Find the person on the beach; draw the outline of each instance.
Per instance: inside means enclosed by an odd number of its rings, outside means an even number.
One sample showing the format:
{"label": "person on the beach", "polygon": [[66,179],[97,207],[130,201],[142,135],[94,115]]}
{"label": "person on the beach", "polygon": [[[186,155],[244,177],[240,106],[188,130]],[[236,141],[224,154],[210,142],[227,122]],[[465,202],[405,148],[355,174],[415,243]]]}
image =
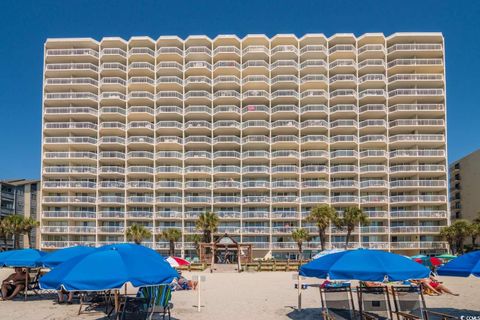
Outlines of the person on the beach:
{"label": "person on the beach", "polygon": [[67,295],[67,304],[72,304],[73,296],[73,292],[71,291],[67,291],[63,289],[58,291],[57,290],[58,298],[58,303],[61,304],[65,303],[65,297],[63,296]]}
{"label": "person on the beach", "polygon": [[2,300],[10,300],[14,298],[21,291],[25,288],[25,283],[28,278],[28,274],[21,268],[18,267],[14,269],[15,273],[12,274],[3,281],[1,286]]}
{"label": "person on the beach", "polygon": [[455,296],[459,296],[459,294],[453,292],[443,284],[436,279],[432,274],[430,277],[425,279],[421,280],[421,283],[427,288],[434,292],[435,294],[440,295],[444,293],[450,294]]}
{"label": "person on the beach", "polygon": [[196,290],[197,284],[198,286],[198,281],[195,281],[189,280],[183,276],[182,275],[181,271],[178,271],[179,275],[179,280],[178,278],[176,290],[192,290],[190,289]]}

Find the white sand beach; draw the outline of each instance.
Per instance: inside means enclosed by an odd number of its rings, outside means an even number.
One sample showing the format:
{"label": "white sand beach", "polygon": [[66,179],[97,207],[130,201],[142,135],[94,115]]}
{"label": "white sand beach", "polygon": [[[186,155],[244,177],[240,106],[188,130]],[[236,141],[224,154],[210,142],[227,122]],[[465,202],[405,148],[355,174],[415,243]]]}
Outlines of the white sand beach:
{"label": "white sand beach", "polygon": [[[206,276],[206,282],[202,283],[202,311],[197,313],[197,291],[184,291],[174,292],[172,300],[174,305],[172,312],[172,319],[190,320],[223,319],[233,320],[242,319],[292,319],[296,320],[305,319],[320,319],[320,300],[317,288],[310,288],[303,290],[303,308],[301,312],[296,311],[297,299],[297,291],[294,287],[293,272],[287,272],[221,273],[211,274],[207,272],[199,273],[183,272],[187,278],[200,274]],[[19,298],[14,301],[0,301],[0,319],[25,320],[50,319],[54,320],[67,319],[105,319],[103,313],[85,314],[77,317],[78,304],[70,305],[56,305],[51,298],[34,298],[26,302]],[[472,277],[468,278],[440,277],[443,282],[454,291],[460,293],[459,297],[447,295],[436,297],[427,296],[427,306],[431,309],[460,315],[473,315],[480,316],[480,279]],[[4,279],[11,270],[3,269],[0,273],[0,279]],[[307,279],[306,283],[318,283],[319,279]]]}

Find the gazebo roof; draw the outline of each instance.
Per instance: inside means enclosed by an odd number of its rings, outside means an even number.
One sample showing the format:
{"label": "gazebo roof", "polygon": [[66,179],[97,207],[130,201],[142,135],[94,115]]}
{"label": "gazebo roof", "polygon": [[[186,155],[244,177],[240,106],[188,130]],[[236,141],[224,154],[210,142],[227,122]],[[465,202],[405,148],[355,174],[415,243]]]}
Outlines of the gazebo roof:
{"label": "gazebo roof", "polygon": [[222,246],[236,245],[234,246],[238,245],[238,242],[234,239],[226,234],[225,235],[219,238],[215,241],[215,245],[224,245]]}

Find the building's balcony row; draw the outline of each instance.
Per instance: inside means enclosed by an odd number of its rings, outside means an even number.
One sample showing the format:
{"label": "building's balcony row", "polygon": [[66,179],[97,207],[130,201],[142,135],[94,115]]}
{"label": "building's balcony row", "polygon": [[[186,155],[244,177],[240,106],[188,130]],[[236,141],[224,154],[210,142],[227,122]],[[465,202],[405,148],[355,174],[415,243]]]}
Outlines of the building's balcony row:
{"label": "building's balcony row", "polygon": [[[305,120],[301,122],[294,120],[278,120],[271,122],[264,120],[249,120],[242,122],[234,120],[218,120],[213,122],[204,120],[192,120],[184,122],[176,121],[172,120],[168,121],[159,121],[155,124],[154,129],[173,129],[180,130],[207,129],[215,131],[219,131],[232,130],[237,131],[257,127],[274,131],[281,131],[286,132],[293,129],[297,131],[312,128],[328,130],[329,128],[333,133],[337,129],[367,129],[369,128],[398,129],[414,127],[420,127],[423,129],[445,128],[445,121],[442,119],[399,119],[390,121],[387,127],[387,121],[382,119],[371,119],[358,122],[352,119],[341,119],[339,120],[334,120],[329,123],[325,120]],[[99,126],[94,122],[86,122],[79,121],[75,122],[48,122],[44,124],[44,130],[68,131],[95,131],[99,129],[104,131],[138,129],[142,124],[152,129],[153,125],[148,126],[148,122],[144,122],[132,121],[126,124],[118,121],[107,121],[101,122]],[[273,114],[280,111],[285,106],[277,106],[272,109]]]}
{"label": "building's balcony row", "polygon": [[225,115],[238,115],[243,114],[244,118],[250,115],[259,115],[264,114],[267,118],[270,114],[273,116],[283,114],[293,115],[294,116],[299,114],[303,116],[312,115],[318,116],[326,118],[329,113],[332,117],[337,114],[361,114],[372,113],[381,117],[389,113],[393,116],[397,114],[425,115],[430,114],[435,114],[442,115],[445,109],[443,104],[397,104],[392,106],[388,109],[384,104],[366,104],[359,107],[353,104],[334,104],[329,108],[323,104],[310,104],[299,107],[294,104],[279,104],[271,107],[264,105],[248,105],[242,108],[235,105],[219,105],[213,108],[207,105],[194,105],[183,108],[179,106],[159,106],[155,109],[151,106],[111,107],[113,106],[101,107],[99,113],[96,108],[72,106],[73,107],[45,107],[43,115],[52,117],[71,116],[84,116],[91,115],[93,119],[100,115],[116,114],[123,116],[129,114],[140,113],[165,117],[169,114],[178,116],[178,117],[201,114],[210,116]]}
{"label": "building's balcony row", "polygon": [[284,54],[302,55],[310,53],[318,53],[322,55],[334,54],[341,52],[347,52],[360,55],[366,52],[372,51],[386,53],[420,51],[443,51],[443,45],[439,43],[414,43],[396,44],[389,46],[386,50],[384,44],[366,44],[357,48],[354,44],[341,44],[333,45],[327,48],[327,42],[324,44],[312,45],[308,44],[304,46],[279,44],[274,46],[254,45],[250,45],[243,47],[230,45],[192,46],[156,46],[152,43],[150,47],[140,46],[134,46],[127,50],[120,48],[102,48],[98,50],[88,48],[68,49],[46,49],[46,57],[91,56],[97,58],[100,56],[117,55],[125,58],[137,55],[146,56],[153,58],[158,56],[176,54],[181,57],[195,56],[200,54],[208,56],[215,56],[223,54],[233,54],[237,56],[246,55],[254,53],[261,53],[274,56]]}
{"label": "building's balcony row", "polygon": [[[132,219],[149,220],[153,219],[164,220],[177,220],[186,219],[192,220],[199,219],[200,211],[186,211],[182,213],[181,207],[177,210],[165,210],[160,207],[156,211],[136,210],[97,211],[98,213],[94,211],[63,210],[51,211],[46,210],[42,212],[42,219],[56,220],[60,220],[69,218],[75,220],[117,220]],[[238,220],[242,219],[251,220],[270,220],[268,219],[291,220],[304,219],[311,213],[307,210],[299,213],[293,208],[288,210],[282,209],[272,211],[264,210],[257,210],[253,211],[245,210],[230,210],[226,211],[221,208],[216,213],[221,220]],[[383,219],[402,220],[406,219],[421,220],[429,219],[434,220],[441,220],[447,218],[447,210],[421,210],[391,211],[390,214],[386,211],[370,211],[366,210],[365,212],[370,219]],[[314,227],[310,227],[310,231],[314,232]]]}
{"label": "building's balcony row", "polygon": [[45,63],[45,71],[47,75],[66,75],[71,74],[86,75],[99,72],[109,76],[113,74],[125,75],[127,72],[142,71],[142,74],[154,75],[156,73],[169,73],[173,75],[183,73],[187,75],[200,74],[209,75],[219,70],[247,74],[261,74],[268,75],[269,72],[275,74],[283,72],[297,73],[298,69],[301,73],[308,72],[325,73],[329,69],[331,73],[340,72],[361,72],[363,68],[367,72],[380,73],[386,69],[399,69],[401,73],[413,68],[428,72],[442,72],[444,63],[442,58],[398,58],[385,63],[385,59],[367,59],[357,63],[353,56],[351,59],[338,58],[329,63],[324,59],[308,59],[299,63],[296,59],[274,60],[271,64],[265,60],[249,60],[241,64],[234,60],[225,60],[214,63],[207,62],[206,60],[188,61],[184,64],[176,61],[162,61],[158,63],[142,61],[132,62],[128,65],[123,62],[104,62],[98,65],[97,61],[90,62],[50,63]]}
{"label": "building's balcony row", "polygon": [[206,195],[186,196],[163,195],[157,196],[131,196],[127,197],[119,196],[44,196],[42,200],[44,204],[98,204],[122,204],[126,203],[145,204],[183,204],[239,204],[241,203],[246,204],[283,203],[287,204],[304,203],[330,203],[334,204],[347,203],[368,203],[372,204],[377,203],[385,203],[398,204],[403,203],[407,204],[414,203],[446,203],[447,199],[446,195],[404,195],[398,196],[372,195],[359,197],[354,195],[329,196],[318,194],[320,195],[305,195],[300,197],[295,195],[287,196],[247,195],[241,196],[221,196],[211,197]]}
{"label": "building's balcony row", "polygon": [[[387,142],[401,144],[408,144],[427,143],[431,148],[437,143],[445,143],[445,138],[444,134],[398,134],[390,136],[388,140],[386,135],[377,134],[360,136],[354,135],[336,135],[329,138],[325,135],[308,135],[300,137],[295,135],[279,135],[271,137],[264,135],[251,135],[241,138],[237,136],[222,135],[212,138],[205,136],[192,136],[184,138],[177,136],[160,136],[156,138],[156,144],[170,144],[187,145],[192,143],[205,144],[219,144],[223,143],[244,144],[258,143],[259,144],[266,144],[285,143],[304,144],[312,142],[336,144],[379,143],[386,144]],[[96,146],[97,144],[107,144],[111,143],[118,144],[125,144],[125,138],[114,136],[105,136],[97,140],[96,138],[87,136],[76,136],[64,137],[59,136],[55,137],[44,137],[44,145],[70,145],[83,144]],[[256,124],[268,126],[268,123],[250,122],[244,123],[247,128]],[[264,127],[265,131],[269,129]]]}
{"label": "building's balcony row", "polygon": [[[332,180],[329,184],[327,180],[309,179],[305,179],[301,181],[291,179],[275,180],[271,182],[266,179],[259,179],[243,181],[227,180],[210,181],[208,180],[197,180],[187,181],[183,183],[179,181],[147,181],[142,180],[125,182],[120,180],[110,181],[101,181],[97,184],[95,181],[85,180],[49,180],[43,181],[42,186],[45,190],[50,189],[95,189],[98,187],[100,189],[147,189],[151,190],[158,189],[184,189],[188,190],[195,189],[230,189],[234,190],[247,189],[287,189],[291,190],[300,189],[309,189],[313,188],[322,189],[366,189],[370,188],[381,189],[407,189],[411,188],[420,189],[427,188],[442,189],[446,187],[446,180],[402,180],[388,181],[381,178],[376,179],[364,179],[360,181],[353,179]],[[377,199],[375,195],[370,198],[364,196],[364,200],[369,200]]]}
{"label": "building's balcony row", "polygon": [[[89,92],[47,92],[44,98],[46,103],[53,101],[84,100],[99,101],[129,101],[136,100],[153,102],[163,99],[175,99],[189,103],[189,101],[210,101],[230,99],[239,100],[245,100],[253,98],[260,98],[273,101],[282,99],[286,101],[288,99],[297,101],[299,99],[322,98],[326,100],[329,96],[333,103],[334,101],[341,98],[362,99],[369,97],[386,98],[386,91],[383,89],[368,89],[360,91],[357,96],[357,91],[353,89],[338,89],[333,91],[328,95],[326,91],[322,89],[308,89],[301,92],[292,89],[288,90],[283,89],[274,91],[270,93],[264,90],[248,90],[242,93],[235,90],[220,90],[213,93],[205,90],[191,90],[183,94],[178,91],[161,91],[156,94],[146,91],[134,91],[126,95],[120,92],[104,92],[99,95]],[[418,96],[425,97],[443,97],[444,93],[443,89],[433,88],[426,88],[422,89],[395,89],[388,92],[389,98]]]}
{"label": "building's balcony row", "polygon": [[[224,164],[222,165],[189,165],[185,166],[165,165],[154,166],[144,165],[133,165],[127,166],[125,172],[130,173],[140,172],[149,173],[176,173],[180,174],[197,173],[206,173],[210,174],[223,173],[245,174],[252,173],[263,173],[267,174],[284,173],[307,173],[311,172],[320,173],[328,173],[332,174],[345,172],[348,173],[356,173],[379,172],[393,174],[407,172],[421,173],[438,172],[445,173],[446,169],[444,165],[436,164],[429,164],[393,165],[389,167],[385,165],[371,164],[359,166],[352,164],[327,165],[319,164],[306,164],[301,166],[295,165],[247,165],[241,166]],[[43,171],[45,174],[66,173],[97,173],[97,168],[93,166],[53,166],[45,166]],[[135,151],[131,153],[136,153],[141,152],[143,157],[144,151]],[[117,168],[125,169],[122,165]]]}

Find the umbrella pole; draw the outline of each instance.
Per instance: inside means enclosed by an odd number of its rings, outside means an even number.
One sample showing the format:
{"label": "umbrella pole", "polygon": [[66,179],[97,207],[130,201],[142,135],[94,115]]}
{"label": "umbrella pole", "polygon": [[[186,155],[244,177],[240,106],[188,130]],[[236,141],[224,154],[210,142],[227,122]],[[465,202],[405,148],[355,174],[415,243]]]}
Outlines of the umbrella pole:
{"label": "umbrella pole", "polygon": [[118,314],[119,308],[119,290],[114,290],[114,297],[115,309],[115,313]]}
{"label": "umbrella pole", "polygon": [[299,272],[298,275],[297,279],[298,279],[297,283],[298,301],[298,311],[301,311],[302,309],[302,303],[301,282],[301,278]]}
{"label": "umbrella pole", "polygon": [[24,301],[28,300],[27,299],[28,282],[29,272],[29,268],[26,268],[25,282],[24,295]]}

